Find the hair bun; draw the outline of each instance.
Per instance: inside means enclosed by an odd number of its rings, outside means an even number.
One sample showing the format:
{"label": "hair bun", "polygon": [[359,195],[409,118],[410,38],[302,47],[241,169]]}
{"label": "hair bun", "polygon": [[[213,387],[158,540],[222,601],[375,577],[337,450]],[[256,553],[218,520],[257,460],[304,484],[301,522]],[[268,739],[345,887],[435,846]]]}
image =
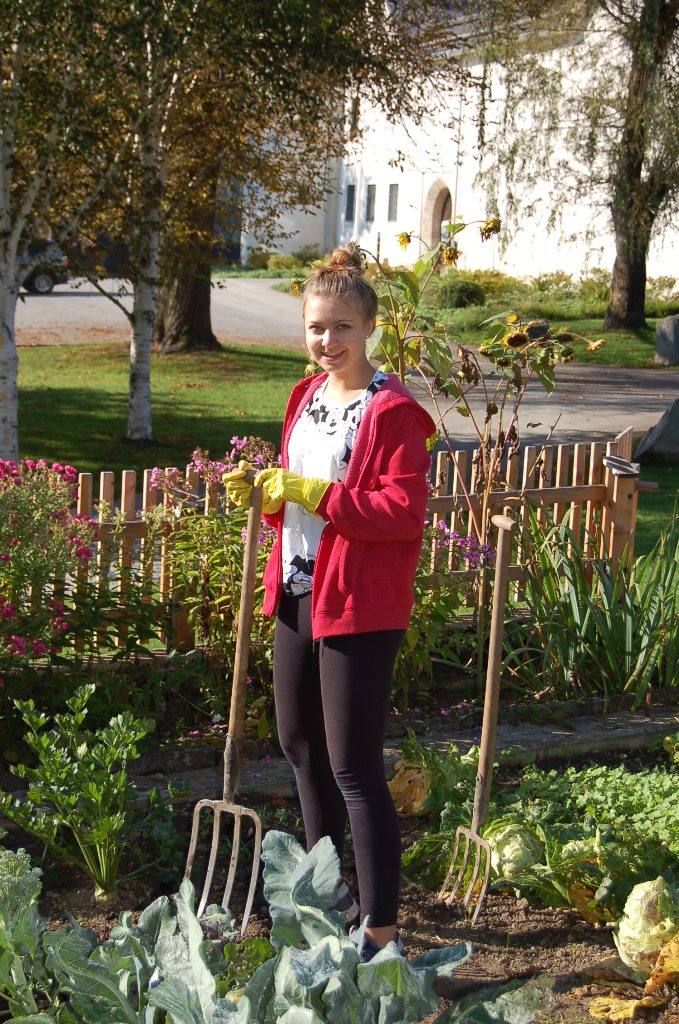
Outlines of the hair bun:
{"label": "hair bun", "polygon": [[327,272],[342,273],[352,274],[351,273],[363,274],[363,258],[361,249],[353,242],[345,247],[339,247],[334,250],[320,270]]}

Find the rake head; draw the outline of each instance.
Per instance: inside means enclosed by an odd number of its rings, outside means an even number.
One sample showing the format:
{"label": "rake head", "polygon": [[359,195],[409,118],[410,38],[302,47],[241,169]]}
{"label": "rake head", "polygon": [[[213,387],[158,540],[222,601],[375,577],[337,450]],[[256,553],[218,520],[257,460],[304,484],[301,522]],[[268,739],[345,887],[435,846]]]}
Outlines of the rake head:
{"label": "rake head", "polygon": [[[472,925],[476,924],[480,912],[488,889],[491,861],[491,851],[488,842],[477,833],[468,828],[460,826],[456,829],[454,849],[449,869],[438,896],[449,906],[453,903],[464,884],[472,850],[474,850],[474,863],[463,900],[463,907],[466,911],[474,894],[476,901],[471,921]],[[457,870],[457,875],[450,891],[448,891],[450,881]],[[480,878],[482,878],[480,888],[476,894],[475,890]]]}
{"label": "rake head", "polygon": [[222,835],[222,815],[230,815],[233,819],[233,830],[230,859],[226,881],[220,904],[224,909],[228,909],[235,881],[241,842],[241,835],[243,819],[249,819],[254,828],[254,838],[253,861],[241,927],[241,936],[244,934],[251,912],[258,875],[262,841],[262,827],[260,818],[255,811],[249,808],[223,800],[202,799],[195,804],[193,815],[191,836],[184,877],[190,878],[198,844],[201,827],[209,816],[207,812],[212,811],[212,838],[202,890],[196,916],[201,916],[206,907],[213,884],[219,849],[219,842]]}

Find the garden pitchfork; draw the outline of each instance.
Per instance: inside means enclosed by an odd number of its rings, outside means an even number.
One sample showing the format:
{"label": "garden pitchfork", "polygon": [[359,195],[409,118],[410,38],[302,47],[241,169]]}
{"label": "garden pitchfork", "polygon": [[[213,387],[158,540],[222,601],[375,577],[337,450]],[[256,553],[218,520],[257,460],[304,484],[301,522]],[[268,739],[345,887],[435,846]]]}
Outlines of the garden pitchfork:
{"label": "garden pitchfork", "polygon": [[[456,832],[452,861],[439,895],[450,907],[464,880],[472,849],[475,851],[473,868],[463,901],[463,908],[467,908],[480,875],[483,860],[483,877],[477,903],[472,918],[472,924],[476,923],[487,892],[491,862],[491,853],[489,843],[479,834],[487,819],[495,749],[505,605],[508,591],[508,570],[511,551],[511,536],[516,524],[507,516],[495,515],[490,522],[499,529],[493,595],[483,719],[478,768],[475,788],[471,828],[459,826]],[[450,892],[446,893],[451,877],[456,869],[457,876]],[[458,869],[458,852],[462,858]]]}
{"label": "garden pitchfork", "polygon": [[[253,863],[241,929],[243,936],[251,912],[258,875],[262,838],[261,820],[255,811],[234,802],[239,788],[240,780],[240,763],[239,746],[243,733],[246,684],[256,582],[257,554],[261,521],[263,493],[262,488],[253,486],[251,490],[244,554],[244,560],[229,719],[224,755],[223,795],[221,800],[202,799],[196,805],[193,813],[192,830],[184,877],[190,877],[200,832],[201,814],[204,810],[212,810],[212,839],[203,888],[197,912],[200,918],[208,901],[217,861],[222,815],[232,815],[234,819],[233,835],[229,868],[221,905],[228,908],[234,884],[241,840],[241,827],[243,818],[250,818],[254,826],[254,838]],[[249,471],[245,479],[252,484],[255,474]]]}

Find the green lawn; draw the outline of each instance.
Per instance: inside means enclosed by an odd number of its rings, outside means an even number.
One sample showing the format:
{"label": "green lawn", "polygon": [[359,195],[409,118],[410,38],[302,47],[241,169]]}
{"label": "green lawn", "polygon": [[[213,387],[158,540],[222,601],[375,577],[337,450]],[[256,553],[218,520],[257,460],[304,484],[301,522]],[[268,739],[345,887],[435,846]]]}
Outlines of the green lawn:
{"label": "green lawn", "polygon": [[152,371],[154,442],[140,447],[125,441],[129,358],[127,344],[115,345],[39,347],[20,349],[19,398],[20,447],[22,457],[38,457],[71,464],[81,471],[134,469],[138,471],[155,466],[186,465],[195,446],[208,448],[214,456],[223,455],[233,435],[255,434],[278,444],[284,410],[292,385],[303,376],[306,357],[293,351],[255,346],[229,347],[220,352],[181,356],[152,356]]}
{"label": "green lawn", "polygon": [[[602,332],[602,318],[573,320],[558,318],[550,321],[554,330],[568,330],[588,341],[595,341],[603,337],[607,343],[596,352],[587,354],[585,341],[575,341],[575,361],[579,362],[622,367],[641,368],[654,366],[655,342],[655,320],[648,319],[648,326],[638,331],[622,330]],[[488,328],[479,326],[480,321],[493,314],[485,307],[476,316],[471,307],[463,310],[431,310],[436,317],[447,324],[452,332],[465,344],[477,346],[482,341]]]}
{"label": "green lawn", "polygon": [[[560,316],[552,316],[548,318],[554,330],[569,330],[576,336],[574,361],[579,362],[620,367],[643,368],[654,367],[656,319],[648,318],[646,327],[639,330],[628,330],[602,331],[603,316],[592,319],[576,319]],[[448,326],[452,337],[457,338],[464,344],[477,347],[485,337],[488,327],[478,325],[502,309],[499,305],[449,310],[425,306],[426,313]],[[595,341],[603,337],[607,343],[594,353],[587,353],[587,342]],[[278,291],[289,293],[290,281],[284,281],[271,286]]]}
{"label": "green lawn", "polygon": [[663,466],[641,465],[640,480],[658,483],[659,487],[657,492],[639,493],[635,542],[635,554],[640,555],[650,551],[658,539],[659,533],[668,526],[674,514],[679,512],[679,466]]}

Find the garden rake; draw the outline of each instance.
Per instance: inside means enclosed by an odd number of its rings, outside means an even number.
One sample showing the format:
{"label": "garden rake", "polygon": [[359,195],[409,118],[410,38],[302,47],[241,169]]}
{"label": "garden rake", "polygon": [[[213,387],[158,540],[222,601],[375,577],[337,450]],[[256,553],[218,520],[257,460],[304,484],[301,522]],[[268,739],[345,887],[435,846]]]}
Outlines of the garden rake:
{"label": "garden rake", "polygon": [[[467,908],[482,871],[483,876],[477,902],[472,918],[472,924],[476,923],[487,892],[491,862],[491,853],[489,843],[479,834],[487,819],[495,749],[505,605],[508,591],[508,570],[511,551],[511,536],[516,524],[510,517],[496,514],[491,521],[498,529],[498,542],[493,593],[492,610],[482,729],[471,828],[459,826],[456,831],[452,861],[438,896],[450,906],[463,884],[472,851],[474,851],[474,864],[463,901],[463,909]],[[457,869],[457,876],[450,892],[446,895],[451,878]],[[458,868],[458,855],[462,856]]]}
{"label": "garden rake", "polygon": [[[262,512],[263,488],[252,486],[246,534],[241,592],[228,729],[224,753],[223,795],[221,800],[201,799],[194,807],[191,836],[184,877],[190,877],[195,855],[204,811],[212,811],[212,838],[202,893],[197,912],[200,918],[208,901],[216,867],[223,815],[233,816],[234,822],[230,861],[221,906],[228,909],[235,879],[241,839],[241,827],[244,818],[250,819],[254,826],[253,864],[240,933],[244,934],[251,911],[258,876],[262,837],[261,820],[255,811],[234,802],[239,788],[240,780],[240,761],[239,746],[243,733],[246,685],[256,580],[257,554]],[[249,470],[245,479],[252,484],[255,474]]]}

